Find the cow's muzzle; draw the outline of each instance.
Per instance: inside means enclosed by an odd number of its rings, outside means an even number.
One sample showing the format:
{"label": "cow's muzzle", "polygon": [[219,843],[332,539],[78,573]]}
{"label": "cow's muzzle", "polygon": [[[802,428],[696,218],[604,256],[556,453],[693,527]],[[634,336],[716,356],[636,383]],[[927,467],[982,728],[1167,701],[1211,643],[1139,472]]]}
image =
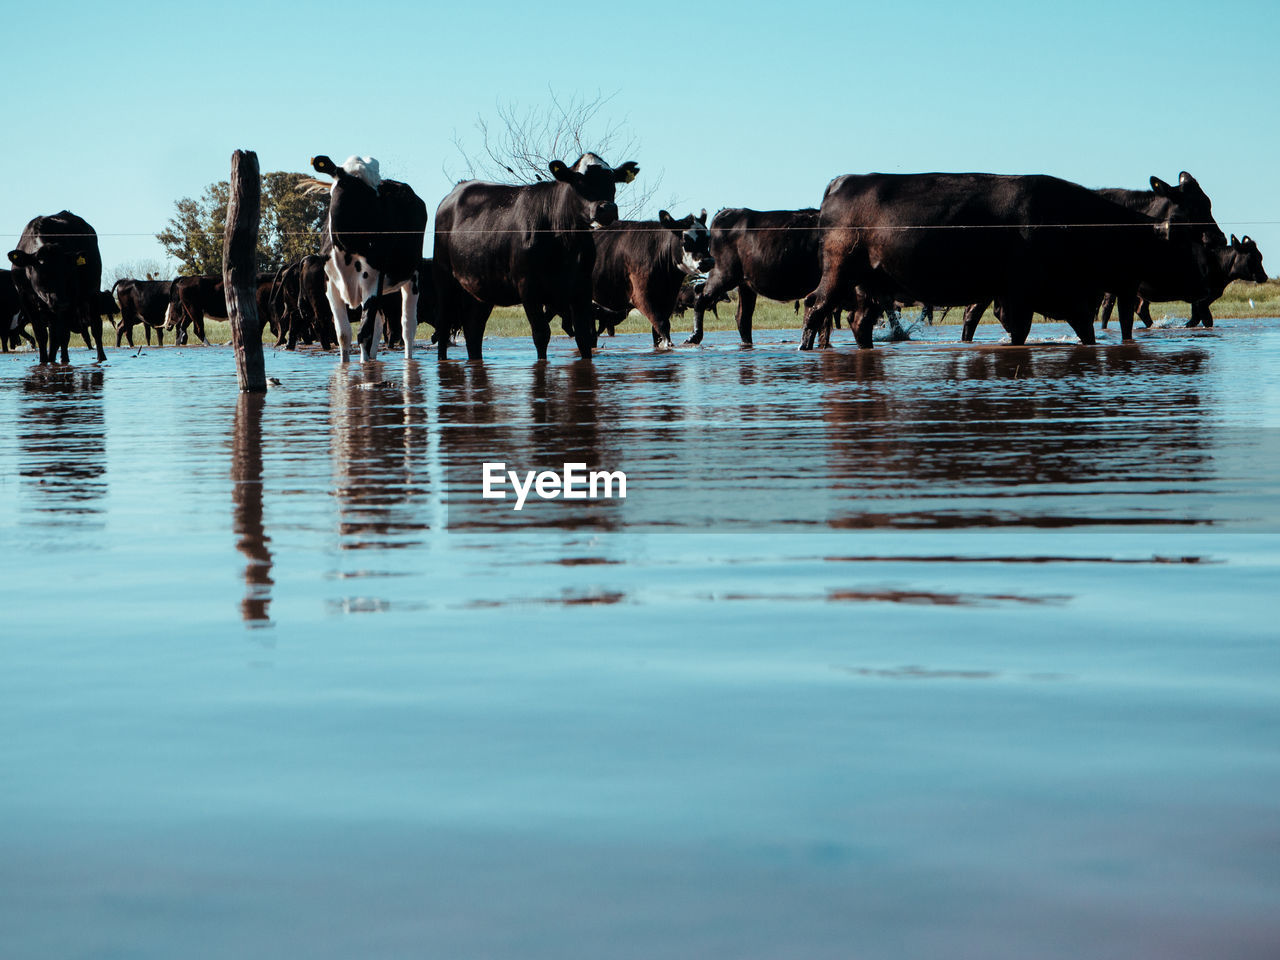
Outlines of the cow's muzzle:
{"label": "cow's muzzle", "polygon": [[619,218],[619,213],[616,204],[612,202],[604,202],[596,205],[591,221],[591,225],[593,229],[614,224]]}

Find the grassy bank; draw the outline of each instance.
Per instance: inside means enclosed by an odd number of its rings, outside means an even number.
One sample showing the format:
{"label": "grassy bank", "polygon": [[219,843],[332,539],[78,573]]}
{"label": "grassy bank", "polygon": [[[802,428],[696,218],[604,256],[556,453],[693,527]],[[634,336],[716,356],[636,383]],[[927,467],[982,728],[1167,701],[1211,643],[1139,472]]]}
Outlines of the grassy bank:
{"label": "grassy bank", "polygon": [[[1280,279],[1273,279],[1264,284],[1237,282],[1230,285],[1211,310],[1216,319],[1255,317],[1280,317]],[[792,303],[782,303],[759,299],[752,325],[757,329],[799,329],[803,316],[794,310]],[[494,309],[486,327],[486,336],[529,336],[529,325],[521,307]],[[735,303],[721,303],[718,316],[708,313],[704,321],[707,331],[734,330]],[[1190,305],[1181,301],[1152,305],[1152,317],[1157,320],[1166,317],[1190,318]],[[206,321],[208,337],[213,343],[227,343],[230,339],[229,323],[222,321]],[[647,330],[647,321],[634,310],[628,320],[618,328],[620,333],[638,333]],[[692,328],[693,316],[691,311],[673,320],[673,332],[683,341]],[[958,308],[951,308],[944,317],[941,310],[935,311],[935,323],[959,325],[963,311]],[[918,312],[909,308],[902,313],[904,320],[914,319]],[[135,328],[135,343],[142,342],[142,329]],[[429,337],[429,330],[424,327],[419,330],[419,338]],[[984,322],[995,322],[989,311],[984,316]],[[553,334],[561,333],[557,321],[553,326]],[[114,343],[114,334],[107,333],[108,343]],[[263,341],[274,342],[269,332]],[[165,342],[172,342],[170,333]]]}

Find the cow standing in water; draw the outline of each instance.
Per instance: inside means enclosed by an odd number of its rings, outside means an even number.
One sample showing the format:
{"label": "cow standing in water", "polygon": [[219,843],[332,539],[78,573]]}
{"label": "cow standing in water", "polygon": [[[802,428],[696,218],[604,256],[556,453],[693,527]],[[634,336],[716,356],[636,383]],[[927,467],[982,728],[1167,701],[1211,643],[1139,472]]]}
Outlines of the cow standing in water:
{"label": "cow standing in water", "polygon": [[1086,345],[1094,343],[1093,319],[1104,292],[1115,292],[1129,308],[1121,320],[1131,326],[1133,300],[1140,284],[1190,277],[1207,292],[1210,252],[1205,246],[1203,228],[1173,216],[1160,220],[1112,201],[1080,185],[1044,175],[1018,176],[931,173],[846,175],[833,180],[825,193],[820,215],[823,275],[809,302],[801,349],[810,349],[833,309],[855,308],[854,332],[860,347],[871,347],[873,326],[887,299],[908,297],[937,306],[967,305],[989,299],[997,301],[1002,322],[1015,345],[1026,342],[1034,312],[1066,320]]}
{"label": "cow standing in water", "polygon": [[[1151,190],[1133,190],[1121,188],[1106,188],[1095,191],[1098,195],[1131,211],[1164,223],[1179,224],[1177,229],[1187,235],[1200,234],[1202,242],[1209,248],[1226,247],[1226,238],[1214,220],[1210,199],[1190,173],[1181,171],[1178,186],[1173,186],[1154,176],[1149,179]],[[990,300],[970,305],[965,309],[962,341],[971,342],[977,325]],[[1201,280],[1195,271],[1189,271],[1180,284],[1166,278],[1161,285],[1165,290],[1176,286],[1193,298]],[[1134,302],[1127,304],[1128,322],[1124,321],[1127,306],[1122,305],[1121,314],[1122,339],[1131,339]],[[1106,327],[1116,296],[1110,292],[1102,299],[1102,327]],[[1138,312],[1147,327],[1151,326],[1149,312],[1143,314],[1141,306]],[[1207,259],[1208,271],[1213,272],[1216,258]],[[1175,291],[1170,298],[1177,299],[1181,296]]]}
{"label": "cow standing in water", "polygon": [[558,159],[548,165],[552,180],[521,186],[464,181],[442,200],[436,215],[433,263],[440,307],[437,346],[440,359],[447,357],[448,331],[462,327],[470,359],[481,359],[484,328],[493,306],[524,305],[538,359],[546,359],[551,319],[555,314],[565,318],[583,359],[590,359],[597,338],[592,303],[592,275],[595,259],[594,229],[617,221],[616,185],[633,181],[640,167],[631,160],[614,169],[594,153],[584,153],[571,167]]}
{"label": "cow standing in water", "polygon": [[374,359],[381,339],[381,313],[377,300],[384,295],[398,291],[401,295],[401,320],[405,359],[411,358],[417,322],[417,303],[420,292],[420,268],[427,216],[425,204],[406,183],[381,178],[376,158],[352,156],[339,167],[326,155],[311,160],[315,171],[333,177],[322,251],[326,256],[327,298],[334,318],[342,362],[348,361],[351,345],[351,327],[346,308],[362,308],[364,317],[359,337],[361,361]]}
{"label": "cow standing in water", "polygon": [[699,218],[690,215],[678,221],[663,209],[657,221],[617,221],[594,232],[595,254],[593,273],[593,298],[598,307],[623,316],[634,306],[652,323],[654,347],[671,348],[670,320],[686,278],[703,275],[715,265],[710,253],[710,235],[706,225],[707,214],[704,208]]}
{"label": "cow standing in water", "polygon": [[[1212,288],[1209,296],[1191,303],[1191,316],[1186,326],[1191,329],[1198,326],[1213,327],[1211,304],[1220,297],[1228,284],[1237,279],[1261,284],[1268,279],[1262,261],[1262,256],[1255,242],[1248,235],[1238,240],[1233,233],[1229,245],[1214,250],[1218,270],[1211,272]],[[1140,290],[1136,314],[1149,329],[1153,324],[1150,311],[1150,302],[1181,299],[1175,292],[1155,289],[1144,285]],[[1105,329],[1115,303],[1115,296],[1109,293],[1103,300],[1100,316],[1101,326]]]}
{"label": "cow standing in water", "polygon": [[112,291],[119,305],[120,319],[116,325],[117,349],[126,339],[130,347],[134,347],[133,330],[135,325],[142,324],[147,345],[151,345],[151,330],[156,330],[158,345],[163,346],[164,330],[174,324],[172,313],[172,296],[174,281],[144,280],[122,278],[113,285]]}
{"label": "cow standing in water", "polygon": [[64,210],[58,214],[33,218],[25,227],[18,244],[8,255],[15,268],[11,274],[22,305],[22,311],[33,327],[42,364],[53,363],[60,352],[62,364],[69,363],[68,346],[71,332],[82,332],[88,344],[92,335],[98,362],[105,362],[98,303],[102,268],[96,233],[88,223],[76,215]]}

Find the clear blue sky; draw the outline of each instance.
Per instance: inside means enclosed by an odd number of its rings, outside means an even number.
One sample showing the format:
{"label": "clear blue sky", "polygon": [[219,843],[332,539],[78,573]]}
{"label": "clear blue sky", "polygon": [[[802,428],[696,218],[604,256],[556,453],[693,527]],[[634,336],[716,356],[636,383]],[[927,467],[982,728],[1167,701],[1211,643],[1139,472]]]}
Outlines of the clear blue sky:
{"label": "clear blue sky", "polygon": [[69,207],[97,227],[106,265],[162,254],[152,236],[170,218],[173,201],[227,176],[233,148],[255,149],[264,169],[303,170],[314,153],[376,155],[385,175],[409,181],[433,209],[451,185],[444,167],[458,168],[454,134],[468,135],[478,114],[492,115],[498,100],[544,103],[549,86],[564,95],[616,93],[610,107],[642,145],[634,158],[645,176],[663,175],[658,201],[679,197],[680,208],[816,206],[829,179],[845,172],[953,170],[1054,174],[1092,186],[1144,186],[1151,173],[1171,180],[1188,168],[1209,192],[1222,228],[1258,239],[1270,274],[1280,273],[1280,222],[1280,199],[1280,5],[1271,0],[1220,3],[1088,2],[1070,4],[902,2],[867,5],[816,0],[764,4],[707,2],[573,3],[477,2],[446,5],[260,2],[216,5],[25,3],[7,9],[0,37],[0,68],[8,83],[4,120],[8,173],[0,198],[0,231],[10,244],[29,218]]}

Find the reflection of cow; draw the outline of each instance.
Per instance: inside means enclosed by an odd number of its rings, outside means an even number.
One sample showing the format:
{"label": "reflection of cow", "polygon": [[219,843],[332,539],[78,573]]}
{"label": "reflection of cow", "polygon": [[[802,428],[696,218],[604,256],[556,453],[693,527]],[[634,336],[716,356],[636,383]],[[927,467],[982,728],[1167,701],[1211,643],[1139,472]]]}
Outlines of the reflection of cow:
{"label": "reflection of cow", "polygon": [[99,363],[106,360],[101,333],[101,319],[97,310],[102,268],[96,233],[88,222],[66,210],[57,214],[33,218],[25,227],[16,248],[8,253],[15,269],[12,274],[24,314],[33,327],[42,364],[55,362],[55,355],[60,353],[63,365],[69,362],[68,347],[71,332],[92,335]]}
{"label": "reflection of cow", "polygon": [[163,347],[164,329],[172,325],[170,311],[173,281],[145,280],[122,278],[114,284],[112,291],[119,306],[120,319],[115,325],[118,349],[126,339],[130,347],[134,347],[133,328],[136,324],[142,323],[147,345],[151,345],[151,331],[155,329],[158,344]]}
{"label": "reflection of cow", "polygon": [[624,315],[634,306],[651,322],[655,346],[670,348],[670,321],[686,277],[704,275],[714,264],[709,250],[710,235],[706,225],[707,213],[703,210],[700,217],[690,215],[678,221],[663,209],[657,221],[617,221],[594,232],[595,254],[593,273],[593,298],[598,307]]}
{"label": "reflection of cow", "polygon": [[401,324],[406,358],[411,357],[420,289],[419,271],[427,216],[425,204],[406,183],[381,178],[376,159],[351,156],[341,167],[324,155],[313,158],[312,168],[333,178],[322,251],[326,254],[327,297],[335,320],[341,360],[348,361],[351,344],[351,327],[345,308],[361,308],[372,323],[362,324],[360,339],[361,361],[375,358],[380,337],[381,311],[376,303],[379,297],[398,291],[401,296]]}
{"label": "reflection of cow", "polygon": [[617,221],[616,184],[633,180],[639,168],[630,160],[615,170],[593,153],[585,153],[571,167],[558,159],[549,164],[552,180],[521,186],[466,181],[457,185],[441,203],[436,215],[433,263],[440,306],[439,357],[447,356],[448,330],[462,326],[470,359],[481,359],[484,328],[493,306],[524,305],[538,358],[545,359],[550,338],[550,320],[553,315],[563,316],[574,333],[581,357],[589,359],[597,338],[592,309],[591,277],[595,256],[592,228]]}
{"label": "reflection of cow", "polygon": [[810,300],[801,349],[810,349],[834,309],[855,309],[854,333],[860,347],[871,347],[873,327],[887,300],[909,298],[938,306],[967,305],[991,298],[1000,304],[1002,321],[1015,344],[1026,342],[1034,312],[1068,321],[1084,344],[1094,343],[1093,319],[1104,292],[1115,292],[1130,309],[1140,283],[1179,277],[1204,277],[1208,268],[1202,228],[1172,217],[1161,221],[1116,203],[1087,188],[1054,177],[932,173],[845,175],[829,184],[821,206],[822,277]]}

